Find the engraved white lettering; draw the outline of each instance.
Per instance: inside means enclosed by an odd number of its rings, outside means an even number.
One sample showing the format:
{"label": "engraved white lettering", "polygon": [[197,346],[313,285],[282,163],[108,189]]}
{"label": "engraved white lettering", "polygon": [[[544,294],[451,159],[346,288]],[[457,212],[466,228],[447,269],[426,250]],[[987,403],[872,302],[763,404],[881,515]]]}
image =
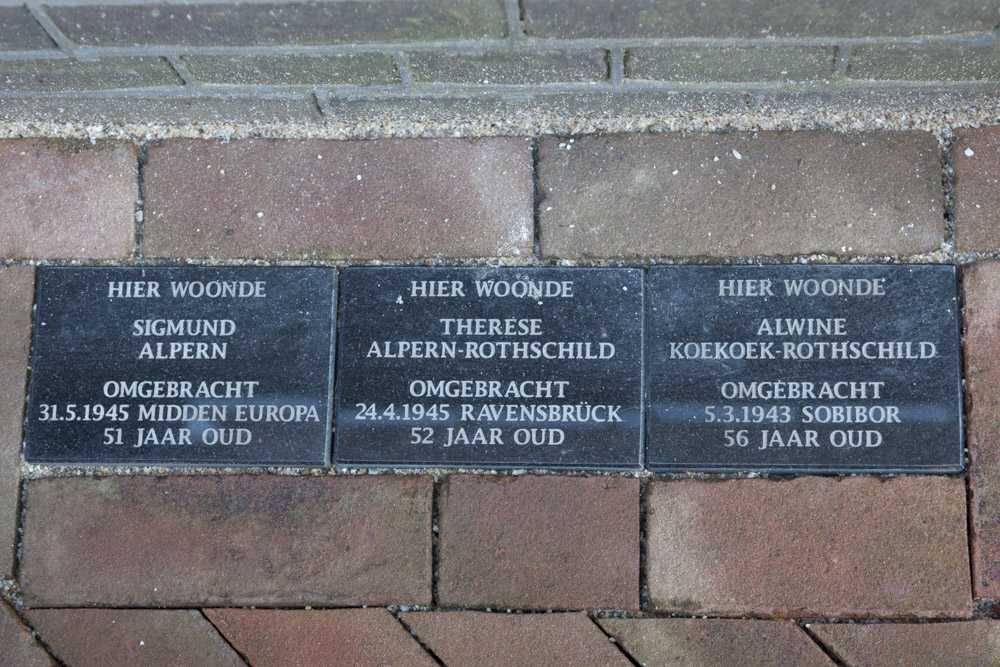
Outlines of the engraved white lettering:
{"label": "engraved white lettering", "polygon": [[136,398],[253,398],[256,387],[261,383],[257,381],[204,381],[200,382],[159,380],[106,381],[102,387],[103,396],[111,398],[121,397]]}
{"label": "engraved white lettering", "polygon": [[547,298],[568,298],[573,296],[573,281],[533,281],[521,280],[517,281],[493,280],[482,281],[478,280],[475,283],[478,297],[494,297],[503,298],[507,297],[536,299]]}
{"label": "engraved white lettering", "polygon": [[410,296],[414,298],[423,297],[465,297],[464,284],[460,281],[450,280],[444,281],[411,281]]}
{"label": "engraved white lettering", "polygon": [[763,297],[774,296],[772,288],[772,281],[768,279],[724,279],[718,281],[719,287],[719,296]]}
{"label": "engraved white lettering", "polygon": [[191,298],[265,298],[266,281],[170,281],[172,297]]}
{"label": "engraved white lettering", "polygon": [[229,319],[215,320],[192,319],[147,319],[133,321],[132,336],[154,336],[158,337],[175,336],[232,336],[236,330],[236,323]]}
{"label": "engraved white lettering", "polygon": [[868,279],[864,278],[851,278],[849,279],[805,279],[783,280],[787,296],[885,296],[885,278]]}
{"label": "engraved white lettering", "polygon": [[160,297],[159,288],[159,283],[150,281],[109,281],[108,286],[108,298],[145,298]]}

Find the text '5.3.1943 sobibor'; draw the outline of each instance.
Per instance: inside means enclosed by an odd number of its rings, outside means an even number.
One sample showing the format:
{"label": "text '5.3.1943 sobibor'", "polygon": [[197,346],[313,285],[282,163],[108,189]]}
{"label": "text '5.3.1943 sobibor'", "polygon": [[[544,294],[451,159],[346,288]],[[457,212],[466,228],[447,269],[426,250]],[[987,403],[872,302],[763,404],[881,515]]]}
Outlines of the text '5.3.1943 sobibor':
{"label": "text '5.3.1943 sobibor'", "polygon": [[688,266],[655,268],[650,271],[648,300],[649,468],[656,470],[812,472],[945,472],[962,470],[962,405],[958,326],[959,304],[954,266]]}

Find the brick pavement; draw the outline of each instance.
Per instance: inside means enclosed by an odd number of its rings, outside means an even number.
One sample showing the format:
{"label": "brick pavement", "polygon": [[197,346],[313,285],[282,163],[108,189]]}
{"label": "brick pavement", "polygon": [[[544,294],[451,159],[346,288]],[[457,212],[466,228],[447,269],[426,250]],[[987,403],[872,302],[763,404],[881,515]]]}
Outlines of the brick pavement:
{"label": "brick pavement", "polygon": [[[661,655],[724,655],[729,641],[756,642],[763,662],[781,656],[810,665],[869,650],[837,622],[827,628],[813,619],[952,619],[958,642],[995,597],[997,495],[993,483],[991,333],[997,325],[993,260],[983,249],[964,270],[973,523],[967,532],[965,477],[737,479],[636,479],[632,476],[489,476],[443,473],[436,485],[425,476],[315,476],[131,474],[75,478],[55,466],[32,472],[21,498],[14,433],[8,435],[5,533],[23,532],[14,575],[24,615],[7,618],[41,633],[45,649],[69,663],[89,660],[76,634],[104,620],[81,609],[95,604],[118,609],[124,620],[107,650],[183,622],[185,651],[211,640],[220,660],[281,661],[301,648],[301,622],[357,646],[361,656],[410,655],[463,662],[479,641],[540,642],[557,630],[530,613],[576,609],[573,649],[655,660]],[[953,238],[973,238],[990,230],[988,213],[969,204],[990,201],[989,173],[974,169],[973,156],[991,159],[989,131],[966,132],[942,153],[933,134],[895,131],[860,134],[759,132],[754,135],[633,136],[383,140],[347,143],[316,140],[168,140],[67,150],[58,142],[7,140],[9,155],[33,154],[38,191],[72,197],[64,179],[105,183],[118,198],[95,198],[95,219],[118,221],[120,264],[159,258],[288,259],[338,266],[353,258],[504,258],[530,264],[552,257],[597,262],[620,256],[636,259],[705,254],[779,256],[824,250],[848,258],[866,255],[968,262],[949,249]],[[27,262],[74,250],[63,235],[44,233],[14,214],[4,220],[11,263],[3,269],[3,301],[10,333],[5,364],[10,424],[22,411],[27,323],[33,273]],[[776,221],[755,237],[726,228],[733,215],[685,216],[695,206],[676,199],[688,190],[672,182],[683,171],[694,171],[703,207],[740,205],[745,221],[781,212],[796,224]],[[275,606],[294,609],[361,604],[382,607],[378,637],[357,635],[372,620],[318,612],[294,622],[226,607]],[[642,625],[667,614],[812,621],[808,633],[788,623],[731,620],[719,625]],[[419,217],[402,244],[378,228]],[[148,613],[163,606],[192,610],[192,615],[128,616],[133,607]],[[101,239],[102,230],[77,226],[80,244]],[[50,206],[42,223],[63,225],[67,215]],[[10,645],[31,646],[23,629],[8,631]],[[606,207],[616,192],[630,192],[628,207]],[[23,197],[17,178],[8,175],[0,185]],[[622,621],[591,616],[603,609],[627,614]],[[261,626],[269,629],[266,643],[249,644]],[[948,169],[956,172],[954,192],[946,192]],[[101,259],[100,243],[92,244],[88,259]],[[778,184],[795,194],[773,200]],[[889,223],[865,221],[877,209]],[[454,228],[432,224],[455,216]],[[529,651],[524,661],[549,659]],[[315,213],[294,214],[312,203]]]}
{"label": "brick pavement", "polygon": [[[859,665],[911,659],[985,665],[999,653],[1000,512],[996,332],[1000,326],[997,116],[988,107],[998,78],[995,11],[965,2],[887,2],[871,12],[847,1],[830,13],[802,3],[774,2],[754,13],[732,12],[729,0],[672,3],[630,0],[617,11],[560,0],[419,1],[95,6],[58,0],[44,6],[0,5],[0,199],[0,304],[4,317],[0,450],[0,574],[3,578],[0,651],[23,664],[337,664],[412,664],[707,663]],[[962,268],[969,471],[955,476],[770,477],[468,471],[78,469],[28,465],[19,457],[35,264],[223,263],[370,264],[648,265],[665,262],[944,262]]]}
{"label": "brick pavement", "polygon": [[[739,112],[764,108],[759,93],[803,92],[846,114],[867,107],[870,93],[889,89],[900,95],[896,104],[912,111],[928,106],[922,93],[947,94],[931,107],[969,115],[965,96],[973,96],[980,106],[996,107],[990,92],[1000,79],[995,13],[987,7],[955,0],[941,2],[894,0],[873,6],[842,0],[830,8],[784,0],[750,5],[733,0],[662,3],[644,0],[581,6],[571,0],[353,0],[349,2],[191,2],[179,7],[124,0],[106,5],[69,0],[22,6],[11,0],[0,11],[0,121],[96,121],[106,126],[153,123],[302,123],[356,133],[385,132],[382,123],[410,122],[410,127],[473,123],[481,130],[512,122],[495,110],[512,99],[529,101],[525,113],[550,128],[594,119],[580,104],[561,107],[558,97],[580,95],[608,109],[615,120],[625,123],[647,115],[641,100],[653,92],[680,92],[660,109],[675,114],[702,91],[735,93]],[[379,111],[355,118],[349,108],[361,100]],[[850,95],[839,102],[831,91]],[[699,115],[680,113],[691,123]]]}

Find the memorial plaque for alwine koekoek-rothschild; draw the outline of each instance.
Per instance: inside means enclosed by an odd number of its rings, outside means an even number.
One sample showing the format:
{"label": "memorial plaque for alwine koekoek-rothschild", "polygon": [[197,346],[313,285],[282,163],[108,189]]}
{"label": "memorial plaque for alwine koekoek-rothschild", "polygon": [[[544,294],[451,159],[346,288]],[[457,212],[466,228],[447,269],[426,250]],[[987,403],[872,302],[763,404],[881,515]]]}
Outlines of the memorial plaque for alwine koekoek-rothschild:
{"label": "memorial plaque for alwine koekoek-rothschild", "polygon": [[99,267],[75,268],[44,267],[39,270],[25,450],[28,461],[57,463],[325,465],[329,453],[336,270],[315,268]]}
{"label": "memorial plaque for alwine koekoek-rothschild", "polygon": [[343,273],[334,459],[349,465],[397,465],[635,469],[641,466],[643,272],[635,269],[491,268],[348,268]]}
{"label": "memorial plaque for alwine koekoek-rothschild", "polygon": [[963,468],[961,385],[959,355],[959,306],[955,267],[930,265],[859,266],[687,266],[654,268],[649,272],[648,327],[648,468],[655,470],[814,472],[955,472]]}

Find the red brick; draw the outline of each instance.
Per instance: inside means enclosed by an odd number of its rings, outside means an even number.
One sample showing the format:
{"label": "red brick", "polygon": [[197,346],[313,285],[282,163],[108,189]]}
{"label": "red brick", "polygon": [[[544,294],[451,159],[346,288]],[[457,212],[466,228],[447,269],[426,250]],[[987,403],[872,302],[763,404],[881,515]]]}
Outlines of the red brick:
{"label": "red brick", "polygon": [[638,609],[639,600],[639,483],[635,478],[605,477],[508,476],[494,477],[455,475],[445,481],[440,502],[439,597],[442,606],[553,609]]}
{"label": "red brick", "polygon": [[635,660],[644,665],[781,665],[785,667],[832,667],[833,663],[805,632],[790,621],[727,620],[719,619],[608,619],[599,619],[600,624]]}
{"label": "red brick", "polygon": [[801,477],[789,480],[668,481],[651,483],[647,526],[650,605],[657,610],[701,614],[795,617],[963,617],[971,614],[964,480],[956,477],[842,478]]}
{"label": "red brick", "polygon": [[6,603],[0,602],[0,656],[4,664],[15,665],[19,667],[54,667],[58,664],[34,638],[32,634],[22,623],[15,613]]}
{"label": "red brick", "polygon": [[431,600],[431,485],[427,478],[414,476],[304,477],[239,475],[47,479],[32,481],[27,484],[21,576],[26,606],[78,606],[94,604],[121,606],[368,604],[428,604]]}
{"label": "red brick", "polygon": [[970,507],[970,535],[972,550],[972,580],[975,597],[1000,598],[1000,297],[1000,262],[980,262],[966,268],[964,273],[966,346],[964,358],[965,366],[967,413],[967,443],[970,455],[969,484],[971,490]]}
{"label": "red brick", "polygon": [[29,621],[59,659],[70,665],[111,665],[148,666],[167,665],[200,667],[244,665],[241,660],[198,610],[42,609],[26,611]]}
{"label": "red brick", "polygon": [[542,138],[539,159],[539,217],[541,252],[548,257],[742,256],[789,255],[818,252],[849,255],[915,253],[939,249],[945,232],[939,151],[934,135],[921,132],[887,132],[852,135],[819,131],[706,134],[641,134],[580,137],[573,141],[551,137]]}
{"label": "red brick", "polygon": [[994,251],[1000,248],[1000,217],[997,213],[1000,202],[1000,127],[957,130],[954,148],[954,188],[953,201],[955,225],[955,247],[963,251]]}
{"label": "red brick", "polygon": [[830,651],[846,664],[856,667],[891,665],[946,665],[950,667],[984,667],[997,664],[1000,657],[1000,622],[989,620],[914,624],[885,623],[871,624],[812,624],[808,626]]}
{"label": "red brick", "polygon": [[0,267],[0,326],[0,576],[11,576],[17,540],[18,500],[20,481],[20,455],[25,392],[34,286],[34,268],[25,266]]}
{"label": "red brick", "polygon": [[313,259],[513,256],[532,254],[532,172],[530,143],[521,137],[482,139],[414,139],[340,142],[336,141],[242,140],[225,143],[203,140],[167,140],[150,147],[143,188],[147,200],[144,252],[153,257],[200,257]]}
{"label": "red brick", "polygon": [[130,255],[134,247],[135,231],[134,214],[137,196],[137,161],[135,145],[113,141],[61,140],[49,139],[18,140],[0,140],[0,198],[5,202],[0,211],[0,258],[121,258]]}
{"label": "red brick", "polygon": [[434,661],[386,609],[365,609],[311,610],[206,609],[205,613],[232,644],[255,667],[298,665],[436,665]]}
{"label": "red brick", "polygon": [[630,663],[584,613],[541,614],[509,614],[460,611],[456,612],[414,612],[400,615],[431,651],[447,665],[490,666],[499,664],[532,667],[546,665],[619,665],[627,667]]}

